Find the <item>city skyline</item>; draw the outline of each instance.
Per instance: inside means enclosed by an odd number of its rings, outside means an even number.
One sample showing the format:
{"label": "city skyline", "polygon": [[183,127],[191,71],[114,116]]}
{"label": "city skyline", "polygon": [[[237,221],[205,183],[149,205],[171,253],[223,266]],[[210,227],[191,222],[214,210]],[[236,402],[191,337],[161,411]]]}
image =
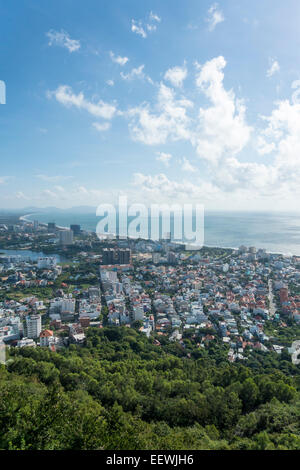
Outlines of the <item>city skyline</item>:
{"label": "city skyline", "polygon": [[300,98],[299,36],[297,30],[300,14],[300,4],[293,0],[284,3],[268,0],[247,5],[240,1],[220,2],[191,0],[184,5],[177,1],[153,1],[146,5],[133,1],[129,4],[89,1],[74,8],[71,1],[54,1],[42,7],[31,0],[20,0],[17,8],[0,1],[0,59],[0,80],[6,84],[6,104],[0,104],[0,135],[2,163],[0,175],[0,194],[3,208],[95,206],[104,202],[115,202],[121,192],[134,202],[198,202],[213,210],[296,210],[300,178]]}

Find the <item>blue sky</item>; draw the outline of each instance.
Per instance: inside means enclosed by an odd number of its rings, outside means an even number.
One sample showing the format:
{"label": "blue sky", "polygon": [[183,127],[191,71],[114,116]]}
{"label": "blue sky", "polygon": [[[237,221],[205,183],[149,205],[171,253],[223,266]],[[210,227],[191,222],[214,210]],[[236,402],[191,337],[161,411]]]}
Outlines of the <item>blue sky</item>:
{"label": "blue sky", "polygon": [[2,208],[91,205],[114,200],[120,192],[136,202],[201,202],[209,209],[249,209],[253,210],[298,209],[300,173],[300,81],[300,3],[296,0],[211,1],[201,0],[128,1],[20,0],[10,1],[0,0],[0,79],[6,83],[6,105],[0,105],[0,195]]}

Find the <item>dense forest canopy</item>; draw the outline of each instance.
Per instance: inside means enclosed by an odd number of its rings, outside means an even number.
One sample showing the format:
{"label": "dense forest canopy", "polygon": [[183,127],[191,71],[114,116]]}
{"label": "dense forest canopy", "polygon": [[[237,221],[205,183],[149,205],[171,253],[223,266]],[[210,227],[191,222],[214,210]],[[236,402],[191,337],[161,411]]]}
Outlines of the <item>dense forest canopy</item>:
{"label": "dense forest canopy", "polygon": [[87,343],[85,347],[73,346],[55,353],[43,348],[12,348],[6,366],[0,367],[0,449],[106,449],[110,450],[153,449],[167,450],[220,449],[300,449],[300,434],[299,367],[292,364],[287,356],[258,352],[246,362],[231,364],[223,359],[222,352],[215,349],[196,351],[191,340],[189,356],[179,345],[164,341],[158,346],[140,332],[124,327],[107,327],[100,329],[91,327],[87,331]]}

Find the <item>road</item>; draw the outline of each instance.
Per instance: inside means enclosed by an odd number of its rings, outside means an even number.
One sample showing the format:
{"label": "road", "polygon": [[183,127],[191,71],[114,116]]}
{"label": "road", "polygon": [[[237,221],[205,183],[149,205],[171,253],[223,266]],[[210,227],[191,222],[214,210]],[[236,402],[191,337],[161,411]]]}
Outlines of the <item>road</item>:
{"label": "road", "polygon": [[276,305],[274,301],[274,295],[273,290],[272,281],[270,278],[268,281],[269,292],[268,296],[269,300],[269,312],[271,317],[273,317],[275,315],[276,311]]}

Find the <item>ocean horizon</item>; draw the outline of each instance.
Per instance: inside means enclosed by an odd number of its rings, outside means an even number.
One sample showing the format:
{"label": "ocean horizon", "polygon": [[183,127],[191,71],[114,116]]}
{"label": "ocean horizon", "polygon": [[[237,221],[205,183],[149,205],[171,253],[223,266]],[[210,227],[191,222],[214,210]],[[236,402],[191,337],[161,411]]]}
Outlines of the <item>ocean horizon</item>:
{"label": "ocean horizon", "polygon": [[[269,252],[280,253],[287,255],[300,255],[300,214],[272,213],[248,212],[222,212],[206,211],[204,217],[204,245],[214,247],[231,248],[235,249],[242,245],[265,249]],[[80,225],[82,230],[95,232],[97,224],[102,218],[96,216],[96,213],[83,213],[68,211],[54,210],[52,211],[43,211],[27,214],[24,218],[30,221],[38,220],[41,223],[55,222],[57,226],[69,228],[71,224],[76,224]],[[171,225],[171,239],[173,234]]]}

